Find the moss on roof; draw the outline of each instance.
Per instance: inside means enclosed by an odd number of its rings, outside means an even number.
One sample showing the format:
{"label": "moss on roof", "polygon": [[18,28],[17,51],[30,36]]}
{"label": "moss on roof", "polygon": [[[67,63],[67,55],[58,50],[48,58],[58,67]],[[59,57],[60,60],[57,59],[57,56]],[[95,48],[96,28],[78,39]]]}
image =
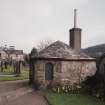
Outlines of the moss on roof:
{"label": "moss on roof", "polygon": [[57,41],[53,43],[46,48],[39,52],[38,57],[53,58],[60,58],[75,59],[93,59],[84,53],[80,51],[76,51],[74,50],[68,45],[63,42],[59,41]]}

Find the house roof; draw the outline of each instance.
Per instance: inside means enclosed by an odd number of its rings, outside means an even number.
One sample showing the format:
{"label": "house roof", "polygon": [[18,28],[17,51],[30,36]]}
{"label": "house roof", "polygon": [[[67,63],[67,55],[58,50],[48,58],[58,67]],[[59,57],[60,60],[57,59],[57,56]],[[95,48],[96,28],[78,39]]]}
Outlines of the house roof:
{"label": "house roof", "polygon": [[12,49],[14,50],[9,49],[5,51],[9,54],[15,54],[22,55],[23,54],[23,50],[18,50]]}
{"label": "house roof", "polygon": [[0,53],[2,53],[6,54],[6,52],[4,50],[0,49]]}
{"label": "house roof", "polygon": [[38,57],[49,58],[58,58],[73,59],[94,59],[84,53],[80,51],[78,52],[74,50],[68,45],[60,41],[57,41],[53,43],[46,48],[39,52]]}

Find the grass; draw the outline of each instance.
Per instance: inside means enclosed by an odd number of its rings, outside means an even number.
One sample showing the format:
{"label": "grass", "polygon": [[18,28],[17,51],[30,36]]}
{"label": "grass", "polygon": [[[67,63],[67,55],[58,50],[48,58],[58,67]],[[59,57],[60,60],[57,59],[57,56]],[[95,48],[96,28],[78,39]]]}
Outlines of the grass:
{"label": "grass", "polygon": [[96,98],[88,95],[74,94],[60,94],[49,92],[47,92],[47,98],[51,105],[105,105],[105,102],[103,102]]}
{"label": "grass", "polygon": [[[29,72],[28,68],[24,67],[22,67],[21,73],[19,77],[18,77],[12,74],[14,73],[13,67],[8,67],[8,69],[4,69],[2,73],[0,71],[0,74],[4,75],[8,75],[6,76],[0,76],[0,81],[6,81],[19,80],[28,79],[29,77]],[[14,76],[9,76],[12,75]]]}
{"label": "grass", "polygon": [[[13,67],[12,66],[8,66],[8,69],[3,69],[3,72],[0,72],[0,74],[9,75],[13,74],[14,72]],[[0,71],[1,71],[1,70],[0,69]]]}

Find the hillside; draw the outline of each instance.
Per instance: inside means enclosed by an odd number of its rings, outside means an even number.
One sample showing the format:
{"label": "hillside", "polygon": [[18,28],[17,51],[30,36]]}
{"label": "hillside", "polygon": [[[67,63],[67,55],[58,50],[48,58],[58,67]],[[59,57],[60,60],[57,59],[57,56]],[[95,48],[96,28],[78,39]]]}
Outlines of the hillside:
{"label": "hillside", "polygon": [[86,48],[87,49],[83,49],[83,53],[84,52],[89,55],[96,58],[97,57],[98,57],[104,53],[105,53],[105,44],[102,44],[98,45]]}

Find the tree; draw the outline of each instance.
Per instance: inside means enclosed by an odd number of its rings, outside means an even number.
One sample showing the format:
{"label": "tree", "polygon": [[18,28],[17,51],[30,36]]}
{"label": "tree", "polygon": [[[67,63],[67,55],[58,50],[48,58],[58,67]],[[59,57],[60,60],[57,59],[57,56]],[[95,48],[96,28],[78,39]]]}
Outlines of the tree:
{"label": "tree", "polygon": [[34,47],[31,51],[31,53],[29,55],[29,69],[30,67],[29,73],[29,77],[30,83],[33,83],[34,79],[34,77],[35,71],[34,73],[35,65],[35,61],[32,60],[33,57],[37,57],[38,55],[37,49],[35,48]]}
{"label": "tree", "polygon": [[41,40],[37,46],[37,48],[38,52],[44,49],[54,42],[53,40],[43,40],[42,42]]}
{"label": "tree", "polygon": [[29,65],[29,54],[25,54],[24,56],[24,60],[23,64],[25,67],[28,63]]}
{"label": "tree", "polygon": [[3,61],[1,61],[1,72],[3,72]]}
{"label": "tree", "polygon": [[33,56],[37,56],[38,54],[36,47],[35,49],[34,47],[31,51],[30,55]]}

